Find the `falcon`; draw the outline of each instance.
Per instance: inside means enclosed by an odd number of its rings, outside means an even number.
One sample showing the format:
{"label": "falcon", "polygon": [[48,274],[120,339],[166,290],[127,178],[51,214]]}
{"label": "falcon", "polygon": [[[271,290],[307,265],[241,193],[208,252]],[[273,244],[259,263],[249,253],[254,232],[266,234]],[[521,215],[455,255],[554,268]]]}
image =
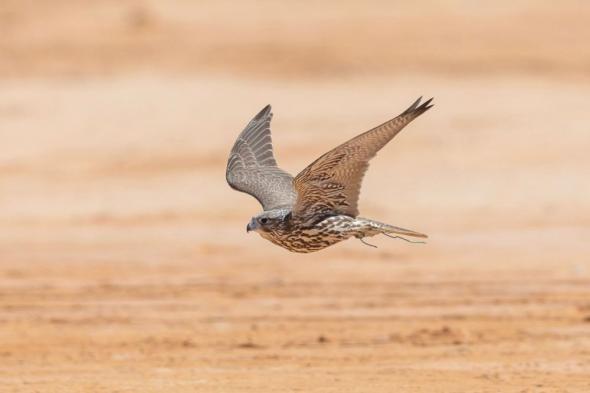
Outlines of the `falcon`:
{"label": "falcon", "polygon": [[372,158],[382,148],[408,124],[433,106],[430,99],[422,103],[420,98],[398,116],[344,143],[321,156],[293,178],[290,174],[279,168],[273,154],[270,124],[272,117],[271,106],[267,105],[250,121],[238,137],[230,153],[226,170],[226,180],[233,189],[249,194],[256,198],[263,207],[263,212],[253,217],[247,225],[247,232],[254,231],[266,239],[292,252],[305,253],[317,251],[352,237],[359,239],[365,243],[364,238],[380,234],[409,241],[402,235],[427,239],[427,235],[358,216],[358,201],[362,180]]}

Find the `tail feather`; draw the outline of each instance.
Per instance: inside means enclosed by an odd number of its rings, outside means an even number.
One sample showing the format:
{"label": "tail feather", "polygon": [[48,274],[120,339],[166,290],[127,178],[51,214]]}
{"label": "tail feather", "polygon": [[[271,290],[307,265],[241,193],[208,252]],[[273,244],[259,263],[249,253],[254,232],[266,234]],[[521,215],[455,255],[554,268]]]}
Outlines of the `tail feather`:
{"label": "tail feather", "polygon": [[366,236],[371,236],[376,235],[382,233],[390,233],[399,235],[416,237],[423,238],[427,238],[429,237],[425,234],[411,230],[398,227],[387,224],[372,220],[358,217],[357,220],[362,222],[371,228],[371,230],[366,232]]}
{"label": "tail feather", "polygon": [[386,224],[382,224],[383,226],[384,232],[416,237],[423,238],[428,238],[428,235],[418,232]]}

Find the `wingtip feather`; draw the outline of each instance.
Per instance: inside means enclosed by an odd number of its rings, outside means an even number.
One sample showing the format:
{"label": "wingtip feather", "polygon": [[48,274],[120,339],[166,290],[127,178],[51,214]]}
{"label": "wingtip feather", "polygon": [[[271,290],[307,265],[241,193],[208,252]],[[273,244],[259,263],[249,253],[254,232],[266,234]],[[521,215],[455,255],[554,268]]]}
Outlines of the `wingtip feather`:
{"label": "wingtip feather", "polygon": [[270,104],[268,104],[252,119],[255,120],[259,120],[265,117],[271,112],[272,108]]}
{"label": "wingtip feather", "polygon": [[417,116],[423,113],[434,106],[435,105],[430,103],[433,101],[433,97],[423,102],[421,102],[423,97],[421,95],[409,108],[405,110],[402,114],[403,115],[413,114]]}

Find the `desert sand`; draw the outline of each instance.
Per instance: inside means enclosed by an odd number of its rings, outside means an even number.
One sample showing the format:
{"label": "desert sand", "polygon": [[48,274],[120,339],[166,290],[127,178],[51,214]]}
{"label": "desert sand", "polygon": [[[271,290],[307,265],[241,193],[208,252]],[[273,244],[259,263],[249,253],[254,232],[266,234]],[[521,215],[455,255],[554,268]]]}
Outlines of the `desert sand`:
{"label": "desert sand", "polygon": [[[0,7],[0,387],[4,392],[590,392],[590,31],[590,7],[583,2],[502,2],[491,5],[453,1],[422,3],[310,3],[240,2],[71,1],[33,2],[4,0]],[[273,137],[278,163],[294,175],[326,150],[400,113],[420,95],[435,97],[435,107],[410,125],[376,156],[366,177],[360,201],[361,215],[429,234],[428,244],[411,244],[382,237],[371,238],[376,250],[353,239],[316,254],[293,255],[244,230],[248,220],[261,209],[254,199],[228,188],[224,176],[226,157],[237,134],[262,106],[274,104]]]}

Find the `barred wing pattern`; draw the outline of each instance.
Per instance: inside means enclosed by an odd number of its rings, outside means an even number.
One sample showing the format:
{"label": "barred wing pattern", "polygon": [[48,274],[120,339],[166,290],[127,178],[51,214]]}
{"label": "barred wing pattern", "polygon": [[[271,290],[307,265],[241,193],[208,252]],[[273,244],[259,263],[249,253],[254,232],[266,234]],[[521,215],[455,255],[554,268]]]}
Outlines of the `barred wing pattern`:
{"label": "barred wing pattern", "polygon": [[410,122],[430,108],[431,98],[420,105],[421,97],[405,111],[397,117],[354,138],[323,155],[298,174],[294,180],[294,185],[298,195],[293,211],[293,216],[303,221],[320,219],[328,215],[341,214],[355,217],[359,214],[357,204],[363,177],[369,165],[369,160]]}
{"label": "barred wing pattern", "polygon": [[270,124],[272,117],[271,106],[267,104],[249,123],[238,137],[232,149],[228,160],[226,172],[226,180],[233,189],[250,194],[260,202],[264,210],[271,210],[278,207],[287,206],[291,207],[295,203],[296,193],[293,187],[293,177],[278,167],[273,154]]}

